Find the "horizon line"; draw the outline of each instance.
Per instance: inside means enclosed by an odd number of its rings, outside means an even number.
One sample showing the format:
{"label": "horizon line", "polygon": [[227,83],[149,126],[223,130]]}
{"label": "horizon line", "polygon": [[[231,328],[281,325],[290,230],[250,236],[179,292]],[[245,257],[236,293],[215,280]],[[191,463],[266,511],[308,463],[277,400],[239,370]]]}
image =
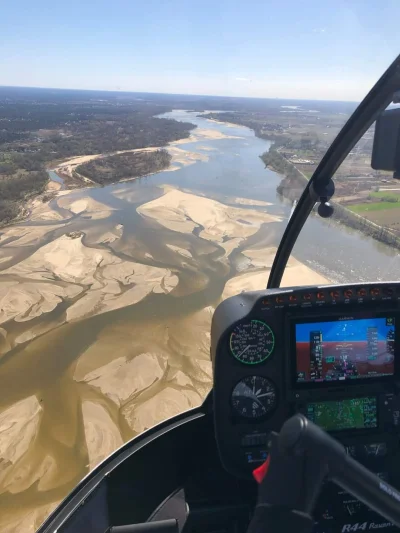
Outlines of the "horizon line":
{"label": "horizon line", "polygon": [[249,96],[237,96],[217,95],[207,94],[185,93],[156,92],[148,91],[140,91],[113,89],[91,89],[73,88],[55,87],[33,86],[11,85],[0,85],[0,89],[6,88],[7,89],[40,89],[45,90],[68,91],[99,92],[125,94],[147,94],[156,95],[179,96],[185,96],[234,99],[237,98],[243,99],[268,100],[312,101],[325,102],[336,102],[345,103],[358,104],[362,101],[350,100],[334,100],[314,98],[307,99],[303,98],[293,98],[271,97]]}

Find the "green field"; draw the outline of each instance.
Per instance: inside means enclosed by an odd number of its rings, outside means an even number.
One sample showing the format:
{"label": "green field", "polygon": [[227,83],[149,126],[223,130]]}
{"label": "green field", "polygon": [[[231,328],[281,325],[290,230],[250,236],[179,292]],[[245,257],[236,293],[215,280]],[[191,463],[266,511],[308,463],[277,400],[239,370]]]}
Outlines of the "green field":
{"label": "green field", "polygon": [[371,192],[368,197],[370,199],[374,199],[379,200],[376,202],[366,203],[359,203],[348,206],[351,211],[358,213],[364,213],[376,211],[382,211],[400,208],[400,192],[398,193],[394,191],[380,191],[378,192]]}
{"label": "green field", "polygon": [[373,211],[381,211],[396,208],[400,208],[400,204],[397,202],[389,202],[382,201],[374,203],[365,203],[355,204],[347,207],[352,211],[356,213],[363,213]]}
{"label": "green field", "polygon": [[385,199],[389,201],[390,202],[399,202],[400,200],[400,191],[399,193],[392,191],[379,191],[381,192],[376,192],[370,193],[370,197],[374,198]]}

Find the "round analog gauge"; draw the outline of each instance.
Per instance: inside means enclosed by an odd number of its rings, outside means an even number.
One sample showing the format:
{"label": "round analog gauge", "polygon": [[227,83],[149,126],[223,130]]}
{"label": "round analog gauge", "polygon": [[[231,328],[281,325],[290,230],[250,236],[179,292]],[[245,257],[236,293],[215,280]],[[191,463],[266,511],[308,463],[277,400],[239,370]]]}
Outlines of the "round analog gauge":
{"label": "round analog gauge", "polygon": [[277,400],[277,395],[275,386],[270,380],[260,376],[248,376],[243,379],[237,384],[233,390],[231,399],[232,405],[237,414],[243,417],[255,419],[265,416],[275,408]]}
{"label": "round analog gauge", "polygon": [[267,359],[273,352],[275,341],[274,335],[272,329],[266,324],[259,320],[251,320],[250,322],[236,325],[230,336],[230,349],[232,354],[236,359],[245,364],[256,364],[261,363]]}

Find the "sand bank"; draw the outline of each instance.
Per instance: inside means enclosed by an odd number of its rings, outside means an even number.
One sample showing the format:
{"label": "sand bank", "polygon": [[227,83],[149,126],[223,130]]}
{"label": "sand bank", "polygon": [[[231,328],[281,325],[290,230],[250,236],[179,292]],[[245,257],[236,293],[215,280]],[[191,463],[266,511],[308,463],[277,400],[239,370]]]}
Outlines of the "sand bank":
{"label": "sand bank", "polygon": [[171,165],[172,166],[164,170],[175,170],[178,168],[192,164],[193,164],[199,161],[204,162],[208,162],[208,156],[199,152],[189,151],[173,146],[167,148],[169,153],[172,155]]}
{"label": "sand bank", "polygon": [[137,208],[138,213],[157,220],[162,225],[175,231],[186,233],[192,233],[195,228],[203,227],[199,234],[201,238],[217,242],[222,242],[227,238],[240,238],[244,239],[256,233],[263,223],[279,221],[279,218],[264,212],[231,207],[211,199],[184,192],[166,187],[164,195],[152,201]]}
{"label": "sand bank", "polygon": [[139,405],[131,404],[126,405],[122,410],[122,414],[132,430],[135,434],[139,434],[164,420],[172,417],[184,411],[195,407],[201,404],[202,398],[198,393],[192,390],[177,391],[175,388],[167,387],[153,397]]}
{"label": "sand bank", "polygon": [[[247,270],[232,278],[226,284],[222,296],[223,299],[233,296],[241,292],[259,290],[266,287],[272,263],[276,253],[276,248],[270,247],[266,249],[251,249],[243,251],[243,255],[249,259]],[[280,286],[284,287],[332,283],[329,279],[323,276],[300,262],[291,255]]]}
{"label": "sand bank", "polygon": [[12,226],[6,229],[0,236],[0,245],[7,247],[14,248],[22,246],[31,246],[37,244],[38,239],[41,239],[54,230],[63,226],[58,224],[58,225],[23,226],[25,225]]}
{"label": "sand bank", "polygon": [[[23,322],[31,320],[52,311],[64,300],[73,298],[83,291],[82,287],[74,285],[62,285],[54,283],[47,283],[43,277],[43,282],[24,281],[26,280],[5,282],[0,283],[0,324],[5,323],[10,320],[15,320],[18,322]],[[33,337],[26,331],[25,341]],[[25,342],[22,338],[18,342]],[[16,268],[20,267],[21,263]]]}
{"label": "sand bank", "polygon": [[248,198],[245,198],[237,197],[232,200],[233,203],[241,205],[256,206],[266,207],[267,206],[274,205],[269,202],[262,201]]}
{"label": "sand bank", "polygon": [[166,244],[167,247],[173,251],[176,252],[181,255],[188,258],[192,258],[192,255],[190,251],[174,245],[168,244]]}
{"label": "sand bank", "polygon": [[113,243],[117,241],[122,237],[123,233],[123,224],[117,224],[116,226],[112,227],[107,231],[98,233],[96,231],[96,236],[91,236],[91,244],[95,243],[99,244],[101,243],[108,244]]}
{"label": "sand bank", "polygon": [[119,407],[128,401],[131,397],[140,393],[161,379],[162,379],[166,371],[167,363],[167,353],[142,353],[130,360],[126,357],[120,357],[103,366],[87,374],[79,380],[89,384],[111,400]]}
{"label": "sand bank", "polygon": [[48,183],[47,182],[46,190],[49,192],[55,192],[60,190],[62,186],[62,184],[51,179],[50,179]]}
{"label": "sand bank", "polygon": [[107,205],[95,200],[89,196],[76,199],[74,195],[64,195],[57,199],[57,203],[61,208],[68,209],[73,214],[85,215],[85,218],[89,217],[93,220],[108,218],[114,209]]}
{"label": "sand bank", "polygon": [[85,437],[89,458],[89,465],[91,470],[107,457],[115,450],[123,444],[123,441],[119,430],[111,418],[107,410],[100,405],[91,401],[84,401],[82,405],[82,412],[84,423]]}
{"label": "sand bank", "polygon": [[75,381],[93,388],[96,392],[97,397],[102,397],[111,403],[125,419],[133,435],[186,409],[199,405],[211,387],[212,374],[209,350],[211,320],[214,308],[208,307],[182,318],[175,318],[140,323],[112,324],[104,330],[94,344],[87,349],[78,360],[74,372]]}
{"label": "sand bank", "polygon": [[[53,220],[55,221],[64,220],[61,214],[54,210],[50,207],[49,202],[43,202],[41,198],[37,198],[32,201],[29,207],[31,211],[30,217],[30,221],[49,221]],[[49,182],[51,183],[55,183],[58,185],[61,185],[55,182]]]}
{"label": "sand bank", "polygon": [[36,396],[31,396],[0,412],[0,493],[8,490],[10,485],[15,481],[15,467],[20,459],[27,453],[38,432],[42,414],[42,409]]}
{"label": "sand bank", "polygon": [[[27,321],[52,311],[61,303],[70,301],[66,314],[66,320],[71,321],[94,314],[98,314],[137,303],[151,293],[169,293],[178,283],[178,278],[170,270],[154,267],[120,259],[107,249],[89,248],[83,245],[81,237],[75,238],[65,235],[40,248],[30,256],[11,268],[3,270],[0,276],[0,324],[13,319],[19,322]],[[7,281],[7,275],[13,279]]]}
{"label": "sand bank", "polygon": [[55,509],[59,502],[58,501],[29,509],[19,510],[17,513],[14,508],[11,512],[5,514],[0,517],[0,529],[1,533],[35,533],[38,528],[49,514]]}
{"label": "sand bank", "polygon": [[[206,118],[207,122],[219,124],[232,128],[243,129],[248,129],[246,126],[229,122],[217,120],[218,119],[214,119]],[[215,111],[210,111],[208,112],[212,113]]]}
{"label": "sand bank", "polygon": [[201,128],[197,128],[192,131],[188,139],[181,139],[170,144],[172,146],[189,143],[198,142],[203,142],[207,140],[238,139],[243,138],[239,136],[229,135],[214,129]]}

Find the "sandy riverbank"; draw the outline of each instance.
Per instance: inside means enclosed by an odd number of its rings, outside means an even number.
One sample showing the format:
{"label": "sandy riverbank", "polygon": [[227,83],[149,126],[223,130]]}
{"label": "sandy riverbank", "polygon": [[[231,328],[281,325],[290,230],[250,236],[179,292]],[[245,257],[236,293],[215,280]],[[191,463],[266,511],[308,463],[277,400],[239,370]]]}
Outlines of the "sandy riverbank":
{"label": "sandy riverbank", "polygon": [[[162,269],[123,260],[113,255],[109,250],[90,248],[83,245],[81,237],[65,235],[42,247],[28,258],[9,269],[3,270],[1,276],[10,276],[10,281],[0,285],[1,310],[0,315],[0,324],[13,320],[20,322],[27,321],[54,310],[62,301],[71,300],[71,304],[66,311],[66,321],[76,320],[88,316],[135,304],[151,292],[169,292],[178,284],[178,278],[167,269]],[[16,337],[15,342],[21,342]]]}
{"label": "sandy riverbank", "polygon": [[[11,321],[26,323],[26,329],[15,334],[6,335],[5,341],[9,349],[48,330],[48,325],[39,323],[29,328],[29,322],[52,312],[60,305],[65,306],[65,314],[57,320],[69,322],[135,304],[142,300],[150,293],[170,293],[179,283],[179,277],[169,269],[160,268],[117,257],[112,250],[100,246],[106,244],[116,245],[124,236],[124,226],[106,223],[115,209],[88,196],[81,195],[78,199],[64,191],[57,198],[57,206],[72,215],[83,215],[86,220],[105,221],[105,229],[92,238],[93,247],[84,245],[82,232],[68,232],[68,224],[19,226],[9,228],[1,237],[4,264],[17,247],[32,247],[41,239],[45,240],[57,230],[60,236],[53,235],[51,242],[45,243],[27,257],[7,268],[3,268],[0,277],[0,324],[6,324]],[[266,212],[229,206],[207,198],[165,187],[164,194],[158,198],[139,207],[137,211],[146,218],[156,220],[161,226],[185,234],[199,230],[199,238],[216,243],[225,250],[223,262],[242,241],[256,233],[262,225],[280,220]],[[51,209],[46,212],[42,203],[33,213],[33,220],[63,220],[59,212]],[[191,260],[196,265],[190,251],[171,243],[167,245],[173,253]]]}
{"label": "sandy riverbank", "polygon": [[220,243],[233,239],[245,239],[257,232],[262,224],[279,221],[279,217],[271,215],[266,212],[231,207],[211,199],[180,191],[169,187],[165,187],[165,194],[157,199],[138,208],[138,212],[143,215],[154,219],[167,228],[176,231],[190,233],[196,228],[202,228],[198,237]]}
{"label": "sandy riverbank", "polygon": [[[277,249],[273,247],[258,249],[253,248],[242,251],[244,257],[248,258],[247,266],[246,270],[231,278],[226,284],[222,295],[222,299],[230,297],[244,291],[253,291],[258,290],[267,286],[268,278]],[[291,255],[285,270],[281,285],[283,287],[299,286],[304,285],[327,284],[331,282],[330,280],[300,262]]]}
{"label": "sandy riverbank", "polygon": [[233,123],[224,121],[220,121],[216,119],[214,119],[206,118],[207,122],[213,123],[220,124],[227,127],[238,129],[247,129],[247,127],[243,125]]}
{"label": "sandy riverbank", "polygon": [[268,202],[247,198],[242,198],[238,197],[232,199],[233,203],[240,205],[254,206],[261,207],[266,207],[272,205],[270,202]]}
{"label": "sandy riverbank", "polygon": [[[195,143],[208,140],[235,139],[240,137],[225,134],[216,130],[200,128],[198,128],[191,133],[190,138],[182,139],[170,143],[166,148],[170,153],[172,157],[171,164],[168,170],[176,170],[184,166],[192,164],[198,161],[207,161],[208,157],[204,153],[185,150],[178,146],[190,143]],[[120,154],[144,152],[152,152],[164,147],[159,146],[151,147],[118,151],[105,154],[93,154],[81,156],[76,156],[58,163],[50,169],[61,175],[71,178],[75,175],[86,184],[93,184],[93,181],[81,175],[77,175],[76,170],[78,166],[93,160]],[[206,151],[208,147],[198,147],[202,151]]]}

